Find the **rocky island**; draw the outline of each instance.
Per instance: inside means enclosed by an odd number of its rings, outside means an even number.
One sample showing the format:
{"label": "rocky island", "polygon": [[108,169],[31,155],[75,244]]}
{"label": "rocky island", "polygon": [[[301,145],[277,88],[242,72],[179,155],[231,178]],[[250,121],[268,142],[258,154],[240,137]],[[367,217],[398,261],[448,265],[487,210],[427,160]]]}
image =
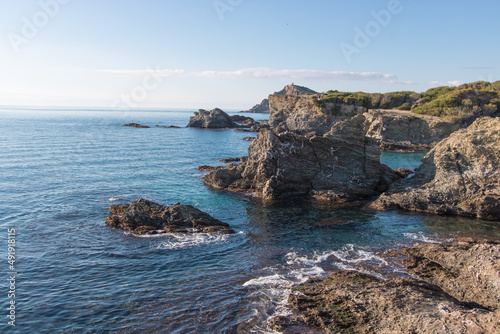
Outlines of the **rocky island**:
{"label": "rocky island", "polygon": [[235,232],[228,225],[189,205],[185,205],[177,203],[171,206],[164,206],[141,198],[134,201],[130,204],[114,205],[110,206],[109,211],[112,215],[107,217],[105,221],[108,226],[139,234],[178,233],[217,233],[230,234]]}

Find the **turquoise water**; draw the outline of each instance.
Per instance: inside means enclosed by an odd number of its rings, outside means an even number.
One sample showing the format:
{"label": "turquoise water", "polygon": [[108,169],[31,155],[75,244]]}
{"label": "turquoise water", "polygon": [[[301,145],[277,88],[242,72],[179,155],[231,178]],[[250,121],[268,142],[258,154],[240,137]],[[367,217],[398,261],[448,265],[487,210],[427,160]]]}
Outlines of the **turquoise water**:
{"label": "turquoise water", "polygon": [[[182,111],[117,112],[89,110],[18,110],[0,108],[0,248],[1,302],[0,333],[267,333],[265,321],[269,316],[289,312],[284,305],[290,284],[340,268],[378,268],[389,275],[401,271],[376,255],[384,249],[409,245],[417,241],[441,240],[464,234],[500,236],[497,224],[478,220],[397,213],[371,213],[353,209],[330,211],[295,203],[277,206],[264,206],[244,196],[208,189],[200,179],[204,174],[196,169],[199,165],[219,165],[218,159],[245,155],[249,142],[241,140],[250,134],[230,130],[176,129],[153,128],[139,129],[120,126],[125,123],[134,122],[146,125],[186,125],[192,112]],[[139,237],[106,227],[104,223],[109,205],[128,202],[140,197],[164,204],[179,202],[193,205],[230,225],[238,233],[230,236],[198,235],[194,236],[174,235],[155,237]],[[16,329],[7,325],[7,230],[10,226],[16,228]],[[383,154],[382,161],[393,167],[415,168],[423,155]]]}

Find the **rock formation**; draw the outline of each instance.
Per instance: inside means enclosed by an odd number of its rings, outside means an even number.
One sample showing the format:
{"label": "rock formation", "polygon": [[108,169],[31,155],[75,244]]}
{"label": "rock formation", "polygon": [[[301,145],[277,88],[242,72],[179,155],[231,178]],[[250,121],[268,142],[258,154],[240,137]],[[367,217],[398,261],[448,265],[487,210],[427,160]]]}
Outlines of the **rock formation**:
{"label": "rock formation", "polygon": [[121,125],[123,126],[129,127],[140,128],[150,128],[149,126],[145,126],[140,124],[134,123],[130,123],[126,124]]}
{"label": "rock formation", "polygon": [[402,180],[394,184],[388,192],[380,196],[370,207],[377,209],[402,209],[412,211],[466,216],[492,220],[500,220],[500,118],[482,118],[477,120],[470,127],[455,132],[435,146],[425,157],[421,166],[415,170],[415,175],[411,178]]}
{"label": "rock formation", "polygon": [[313,90],[303,86],[296,85],[292,83],[292,84],[287,85],[280,91],[274,93],[274,95],[304,95],[317,94],[317,92]]}
{"label": "rock formation", "polygon": [[128,231],[140,234],[163,233],[209,233],[214,232],[226,234],[235,233],[228,225],[189,205],[184,205],[176,202],[173,206],[163,206],[153,202],[143,199],[138,199],[130,204],[114,205],[110,206],[109,210],[112,216],[106,217],[106,224],[111,227],[118,228]]}
{"label": "rock formation", "polygon": [[[318,93],[306,87],[296,85],[292,84],[286,86],[280,91],[273,93],[276,95],[292,95],[299,96],[311,94],[316,94]],[[248,110],[242,112],[257,113],[270,113],[269,99],[264,99],[261,103],[256,105]]]}
{"label": "rock formation", "polygon": [[389,111],[371,110],[364,114],[366,119],[365,124],[366,135],[375,139],[380,143],[382,149],[391,150],[398,150],[402,149],[407,150],[429,150],[438,142],[447,137],[455,131],[464,126],[461,123],[453,119],[415,114],[410,112],[400,111]]}
{"label": "rock formation", "polygon": [[256,105],[250,109],[246,111],[242,111],[244,112],[255,113],[269,113],[269,101],[268,99],[264,99],[261,103]]}
{"label": "rock formation", "polygon": [[354,116],[366,112],[367,108],[350,105],[330,103],[323,107],[316,105],[313,99],[307,96],[283,95],[269,95],[270,109],[269,125],[277,132],[294,131],[304,134],[313,133],[316,135],[322,135],[329,131],[333,124],[337,122]]}
{"label": "rock formation", "polygon": [[500,326],[500,293],[499,260],[500,248],[498,243],[470,243],[459,241],[449,245],[421,245],[401,251],[411,256],[406,262],[410,270],[422,280],[406,277],[381,281],[373,276],[351,271],[339,271],[330,273],[327,277],[314,279],[294,287],[294,291],[289,300],[289,306],[295,312],[291,315],[272,318],[269,322],[272,328],[283,333],[458,333],[497,333]]}
{"label": "rock formation", "polygon": [[187,127],[206,128],[232,128],[239,127],[231,119],[229,115],[220,109],[216,108],[210,111],[201,109],[197,112],[195,112],[193,117],[191,117]]}
{"label": "rock formation", "polygon": [[476,242],[471,239],[460,239],[452,243],[446,244],[420,244],[414,247],[400,250],[399,252],[406,257],[403,262],[409,272],[427,282],[438,286],[447,293],[460,301],[492,310],[500,310],[500,245],[496,242]]}
{"label": "rock formation", "polygon": [[364,135],[363,124],[364,118],[361,116],[335,124],[330,131],[322,136],[307,137],[293,132],[277,133],[271,130],[262,130],[248,148],[248,158],[237,164],[233,163],[213,171],[203,178],[205,183],[217,188],[253,193],[265,199],[281,199],[289,197],[312,196],[315,200],[325,201],[335,204],[343,204],[372,197],[387,189],[389,184],[401,177],[385,165],[381,165],[379,160],[380,150],[376,142]]}

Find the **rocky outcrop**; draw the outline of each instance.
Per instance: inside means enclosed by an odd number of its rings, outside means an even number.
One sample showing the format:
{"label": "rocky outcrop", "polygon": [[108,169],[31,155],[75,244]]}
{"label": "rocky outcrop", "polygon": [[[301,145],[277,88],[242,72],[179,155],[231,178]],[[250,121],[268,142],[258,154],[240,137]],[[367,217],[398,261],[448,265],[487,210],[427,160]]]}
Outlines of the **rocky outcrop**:
{"label": "rocky outcrop", "polygon": [[256,105],[250,109],[246,111],[242,111],[244,112],[255,113],[269,113],[269,101],[268,99],[264,99],[261,103]]}
{"label": "rocky outcrop", "polygon": [[419,277],[394,278],[382,281],[373,276],[352,271],[338,271],[330,273],[327,277],[314,279],[294,287],[289,299],[289,307],[295,312],[291,315],[272,318],[269,322],[272,328],[283,333],[453,333],[497,333],[500,326],[500,301],[497,296],[500,290],[499,263],[500,245],[493,243],[466,243],[459,241],[450,245],[421,245],[402,251],[410,256],[406,261],[409,270]]}
{"label": "rocky outcrop", "polygon": [[277,132],[294,131],[303,134],[309,134],[322,135],[329,131],[333,124],[337,122],[354,116],[366,112],[366,108],[357,106],[344,104],[328,103],[324,106],[320,106],[316,105],[314,100],[307,96],[283,95],[269,95],[270,109],[269,126]]}
{"label": "rocky outcrop", "polygon": [[274,95],[304,95],[317,94],[317,92],[313,90],[303,86],[296,85],[292,83],[292,84],[287,85],[280,91],[274,93]]}
{"label": "rocky outcrop", "polygon": [[443,140],[430,151],[423,160],[423,164],[416,170],[413,177],[395,183],[388,192],[380,196],[370,207],[378,210],[397,209],[438,214],[447,214],[474,217],[491,220],[500,220],[500,118],[482,118],[477,120],[470,127],[455,132],[448,138]]}
{"label": "rocky outcrop", "polygon": [[238,127],[233,121],[230,116],[219,108],[212,109],[214,110],[209,111],[201,109],[193,114],[196,116],[191,117],[187,127],[206,128],[233,128]]}
{"label": "rocky outcrop", "polygon": [[140,124],[134,123],[130,123],[126,124],[121,125],[127,127],[142,128],[150,128],[149,126],[145,126]]}
{"label": "rocky outcrop", "polygon": [[165,206],[143,199],[138,199],[130,204],[114,205],[110,206],[109,210],[112,216],[106,217],[106,224],[111,227],[117,228],[136,233],[141,234],[172,233],[210,233],[214,232],[227,234],[235,232],[228,225],[189,205],[185,205],[177,203],[171,206]]}
{"label": "rocky outcrop", "polygon": [[450,295],[459,300],[473,306],[478,306],[492,310],[500,310],[500,244],[496,242],[476,242],[471,239],[460,239],[452,243],[446,244],[422,244],[398,251],[406,257],[403,262],[409,272],[427,282],[438,286]]}
{"label": "rocky outcrop", "polygon": [[271,130],[262,130],[248,148],[248,158],[238,164],[231,164],[211,172],[202,179],[206,184],[218,188],[253,193],[265,199],[275,200],[291,197],[311,197],[317,200],[337,204],[344,204],[372,197],[387,189],[389,184],[400,177],[386,166],[380,164],[380,150],[375,141],[365,136],[363,128],[364,117],[361,116],[335,124],[330,131],[322,136],[307,137],[293,132],[277,133]]}
{"label": "rocky outcrop", "polygon": [[392,111],[370,110],[364,114],[366,120],[365,125],[366,135],[376,139],[384,150],[429,150],[438,142],[447,137],[456,130],[464,126],[456,120],[438,117],[421,115],[403,111]]}
{"label": "rocky outcrop", "polygon": [[234,115],[230,116],[230,118],[233,122],[240,126],[240,127],[251,128],[251,127],[259,124],[259,122],[256,122],[253,118],[245,116],[237,115]]}

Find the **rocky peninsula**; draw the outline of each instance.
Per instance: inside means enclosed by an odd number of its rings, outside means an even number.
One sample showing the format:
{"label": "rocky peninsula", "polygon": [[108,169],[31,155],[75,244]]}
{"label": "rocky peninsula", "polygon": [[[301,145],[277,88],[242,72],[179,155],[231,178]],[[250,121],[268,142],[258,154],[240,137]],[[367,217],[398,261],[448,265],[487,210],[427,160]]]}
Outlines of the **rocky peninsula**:
{"label": "rocky peninsula", "polygon": [[171,206],[165,206],[140,198],[129,204],[114,205],[110,206],[109,211],[112,215],[107,217],[105,221],[108,226],[139,234],[178,233],[215,233],[230,234],[235,232],[228,225],[189,205],[185,205],[177,203]]}
{"label": "rocky peninsula", "polygon": [[470,127],[455,132],[437,144],[426,156],[423,160],[423,164],[415,171],[415,175],[411,178],[402,180],[393,184],[389,190],[378,198],[370,207],[378,210],[399,209],[437,214],[446,214],[466,216],[500,221],[500,118],[491,118],[487,117],[476,120]]}
{"label": "rocky peninsula", "polygon": [[376,276],[353,271],[332,271],[327,277],[312,279],[303,284],[295,286],[289,298],[289,306],[293,311],[292,315],[272,318],[269,322],[272,328],[285,334],[300,333],[497,333],[500,326],[500,243],[494,242],[461,239],[448,244],[422,244],[409,248],[387,252],[384,257],[405,258],[401,263],[412,276],[397,277],[380,279],[380,275]]}

